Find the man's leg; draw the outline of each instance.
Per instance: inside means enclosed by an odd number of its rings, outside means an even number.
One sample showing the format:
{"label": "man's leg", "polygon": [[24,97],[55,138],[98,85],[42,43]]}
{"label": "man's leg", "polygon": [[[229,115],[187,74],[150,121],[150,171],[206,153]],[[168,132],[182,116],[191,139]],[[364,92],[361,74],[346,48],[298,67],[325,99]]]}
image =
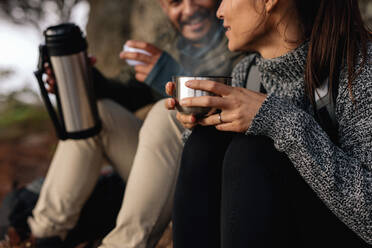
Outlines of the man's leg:
{"label": "man's leg", "polygon": [[173,202],[174,189],[179,167],[179,162],[183,146],[181,137],[184,129],[178,122],[175,117],[175,111],[169,111],[165,109],[163,100],[156,103],[148,115],[141,129],[139,137],[139,142],[131,173],[126,188],[123,204],[118,217],[116,227],[103,241],[101,248],[105,247],[116,248],[130,248],[154,247],[170,220]]}
{"label": "man's leg", "polygon": [[103,125],[103,129],[99,135],[92,138],[81,140],[69,140],[59,142],[58,147],[49,170],[38,201],[33,213],[33,217],[29,219],[29,224],[33,234],[38,238],[42,238],[55,236],[59,236],[63,239],[69,230],[74,227],[77,221],[83,205],[93,190],[101,170],[104,155],[105,153],[123,178],[127,179],[133,159],[138,140],[138,132],[142,123],[133,114],[117,104],[109,100],[103,100],[98,102],[98,108],[101,120]]}

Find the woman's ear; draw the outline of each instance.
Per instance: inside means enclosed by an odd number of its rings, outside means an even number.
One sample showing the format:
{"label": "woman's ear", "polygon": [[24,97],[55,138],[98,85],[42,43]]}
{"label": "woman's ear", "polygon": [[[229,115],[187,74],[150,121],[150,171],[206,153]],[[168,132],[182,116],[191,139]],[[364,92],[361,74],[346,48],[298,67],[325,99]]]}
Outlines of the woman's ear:
{"label": "woman's ear", "polygon": [[280,0],[265,0],[265,7],[266,13],[268,13],[272,12],[272,11],[277,5],[279,1]]}

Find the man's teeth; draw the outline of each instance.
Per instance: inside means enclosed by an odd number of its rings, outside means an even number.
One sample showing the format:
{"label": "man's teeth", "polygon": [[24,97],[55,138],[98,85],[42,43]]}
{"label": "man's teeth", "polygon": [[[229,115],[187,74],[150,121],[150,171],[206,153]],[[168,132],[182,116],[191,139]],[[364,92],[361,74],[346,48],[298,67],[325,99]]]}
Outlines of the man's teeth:
{"label": "man's teeth", "polygon": [[188,22],[189,25],[197,24],[201,22],[202,20],[202,18],[196,18]]}

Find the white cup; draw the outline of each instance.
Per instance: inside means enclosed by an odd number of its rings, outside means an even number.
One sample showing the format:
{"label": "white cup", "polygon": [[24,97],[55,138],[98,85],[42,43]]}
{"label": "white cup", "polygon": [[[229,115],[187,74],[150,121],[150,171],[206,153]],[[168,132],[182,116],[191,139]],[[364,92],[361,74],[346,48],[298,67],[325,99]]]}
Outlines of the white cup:
{"label": "white cup", "polygon": [[[152,55],[148,52],[142,49],[135,48],[128,46],[125,44],[123,46],[123,51],[126,52],[136,52],[140,53],[150,56]],[[128,59],[126,59],[126,61],[130,66],[143,65],[144,63],[140,61]]]}

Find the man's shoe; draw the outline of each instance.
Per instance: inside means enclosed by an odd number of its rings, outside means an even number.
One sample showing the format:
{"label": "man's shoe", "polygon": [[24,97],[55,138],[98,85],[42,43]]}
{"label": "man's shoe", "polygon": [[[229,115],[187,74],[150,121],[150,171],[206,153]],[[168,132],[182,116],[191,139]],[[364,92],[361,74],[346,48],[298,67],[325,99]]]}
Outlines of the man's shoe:
{"label": "man's shoe", "polygon": [[8,232],[5,238],[5,240],[0,241],[0,248],[36,248],[35,243],[35,239],[32,237],[22,240],[20,236],[17,231],[13,228],[9,228]]}
{"label": "man's shoe", "polygon": [[37,238],[33,237],[32,235],[25,239],[22,239],[20,235],[16,230],[17,229],[10,227],[7,234],[5,240],[1,241],[0,242],[0,248],[65,248],[67,247],[63,247],[63,243],[61,239],[59,237]]}

